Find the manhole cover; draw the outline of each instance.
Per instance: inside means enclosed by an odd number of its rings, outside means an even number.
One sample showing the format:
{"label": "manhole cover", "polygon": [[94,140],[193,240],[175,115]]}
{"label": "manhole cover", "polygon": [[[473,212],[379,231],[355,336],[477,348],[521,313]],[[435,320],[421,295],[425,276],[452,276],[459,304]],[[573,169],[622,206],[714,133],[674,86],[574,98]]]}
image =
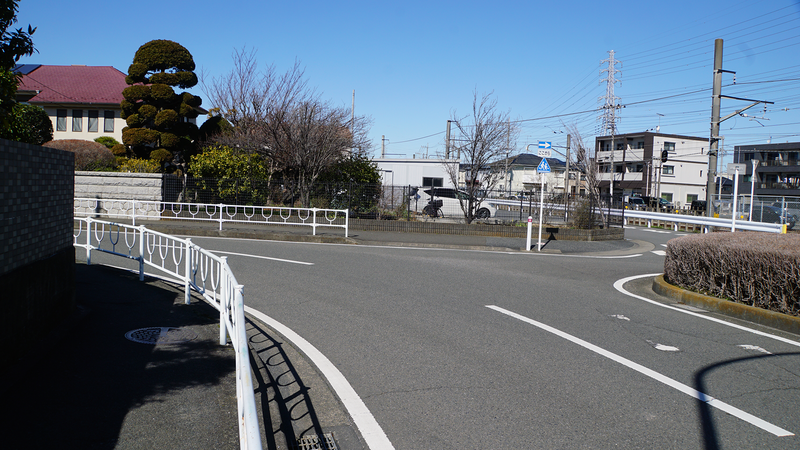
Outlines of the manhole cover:
{"label": "manhole cover", "polygon": [[129,340],[139,343],[157,345],[182,343],[191,341],[197,338],[197,334],[189,329],[166,327],[148,327],[130,331],[124,335]]}
{"label": "manhole cover", "polygon": [[293,449],[300,450],[338,450],[338,447],[331,433],[326,433],[321,436],[315,435],[307,435],[301,436],[297,443],[297,446]]}

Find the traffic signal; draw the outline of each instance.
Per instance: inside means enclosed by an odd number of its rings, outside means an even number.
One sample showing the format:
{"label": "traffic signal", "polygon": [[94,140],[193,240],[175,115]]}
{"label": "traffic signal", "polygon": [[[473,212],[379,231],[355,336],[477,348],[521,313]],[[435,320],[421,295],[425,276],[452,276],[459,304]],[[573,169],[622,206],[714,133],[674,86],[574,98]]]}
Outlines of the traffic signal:
{"label": "traffic signal", "polygon": [[661,159],[662,163],[664,163],[668,161],[668,151],[666,150],[662,150],[661,155]]}

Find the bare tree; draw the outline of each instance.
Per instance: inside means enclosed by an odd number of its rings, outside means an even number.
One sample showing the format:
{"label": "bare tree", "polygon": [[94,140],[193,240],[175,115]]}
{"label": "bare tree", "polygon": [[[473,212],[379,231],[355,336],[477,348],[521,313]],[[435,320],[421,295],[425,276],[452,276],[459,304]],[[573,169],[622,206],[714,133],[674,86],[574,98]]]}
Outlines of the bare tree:
{"label": "bare tree", "polygon": [[254,51],[242,50],[233,51],[234,67],[231,72],[206,84],[203,76],[201,81],[204,92],[212,104],[233,126],[232,132],[217,137],[217,142],[259,153],[268,158],[274,170],[282,172],[285,181],[290,181],[298,190],[301,203],[305,206],[310,206],[310,193],[314,183],[324,170],[354,152],[364,155],[372,148],[368,136],[371,120],[363,116],[351,117],[350,111],[343,107],[335,107],[308,86],[303,70],[298,62],[284,74],[279,74],[273,66],[268,66],[263,72],[259,71]]}
{"label": "bare tree", "polygon": [[[454,110],[451,121],[455,124],[455,148],[460,156],[460,163],[464,170],[464,189],[467,198],[459,198],[466,222],[469,223],[478,218],[481,204],[486,198],[489,192],[495,188],[503,173],[502,164],[495,164],[508,153],[509,143],[514,143],[518,134],[518,127],[510,122],[508,112],[504,113],[497,111],[497,102],[492,93],[486,94],[480,98],[476,90],[473,94],[473,102],[471,114],[460,118]],[[445,168],[453,184],[459,187],[459,177],[461,169],[459,165],[445,164]]]}
{"label": "bare tree", "polygon": [[[573,146],[575,158],[575,166],[586,181],[586,185],[590,196],[590,201],[595,205],[600,205],[600,192],[599,185],[600,181],[598,176],[599,170],[598,163],[589,148],[583,140],[575,124],[566,126],[568,132],[572,137]],[[605,217],[603,209],[600,206],[601,219],[605,224]],[[580,184],[581,175],[578,178]]]}

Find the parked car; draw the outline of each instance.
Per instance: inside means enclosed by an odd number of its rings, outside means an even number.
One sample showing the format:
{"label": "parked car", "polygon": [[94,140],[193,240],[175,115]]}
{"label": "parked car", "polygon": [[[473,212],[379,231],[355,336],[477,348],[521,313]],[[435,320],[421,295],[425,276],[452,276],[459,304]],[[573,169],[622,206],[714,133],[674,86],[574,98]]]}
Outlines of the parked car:
{"label": "parked car", "polygon": [[796,222],[800,219],[800,209],[797,209],[798,204],[794,203],[788,203],[784,204],[780,202],[776,202],[771,205],[773,206],[782,209],[782,215],[788,219],[791,218]]}
{"label": "parked car", "polygon": [[691,211],[700,212],[705,212],[707,207],[707,201],[703,200],[694,200],[691,204],[690,209]]}
{"label": "parked car", "polygon": [[770,206],[764,206],[758,207],[753,209],[753,220],[755,221],[769,223],[786,223],[788,231],[789,230],[793,229],[798,219],[794,216],[783,217],[783,212],[780,207]]}
{"label": "parked car", "polygon": [[625,209],[639,210],[645,208],[645,203],[643,197],[629,197],[625,205]]}
{"label": "parked car", "polygon": [[641,196],[647,208],[665,210],[669,212],[670,211],[674,210],[674,205],[670,202],[662,198],[645,196]]}
{"label": "parked car", "polygon": [[[411,194],[410,208],[414,211],[420,213],[430,213],[431,209],[425,210],[432,199],[435,203],[434,213],[440,208],[444,216],[450,216],[454,217],[463,216],[463,212],[461,208],[461,201],[466,202],[469,197],[467,193],[463,191],[451,188],[444,188],[437,187],[433,188],[415,188]],[[487,202],[481,202],[476,209],[476,218],[481,219],[485,219],[496,216],[497,212],[496,208]]]}

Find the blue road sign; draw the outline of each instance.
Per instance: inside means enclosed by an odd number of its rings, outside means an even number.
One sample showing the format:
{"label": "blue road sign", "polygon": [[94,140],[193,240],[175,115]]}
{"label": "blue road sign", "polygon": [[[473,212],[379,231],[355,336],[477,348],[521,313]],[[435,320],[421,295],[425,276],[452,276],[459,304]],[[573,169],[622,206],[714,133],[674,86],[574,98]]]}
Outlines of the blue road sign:
{"label": "blue road sign", "polygon": [[544,158],[543,158],[540,163],[537,167],[537,172],[542,173],[549,173],[551,172],[551,168],[546,159]]}
{"label": "blue road sign", "polygon": [[550,149],[552,145],[551,146],[551,142],[547,141],[538,141],[538,148],[543,149]]}

